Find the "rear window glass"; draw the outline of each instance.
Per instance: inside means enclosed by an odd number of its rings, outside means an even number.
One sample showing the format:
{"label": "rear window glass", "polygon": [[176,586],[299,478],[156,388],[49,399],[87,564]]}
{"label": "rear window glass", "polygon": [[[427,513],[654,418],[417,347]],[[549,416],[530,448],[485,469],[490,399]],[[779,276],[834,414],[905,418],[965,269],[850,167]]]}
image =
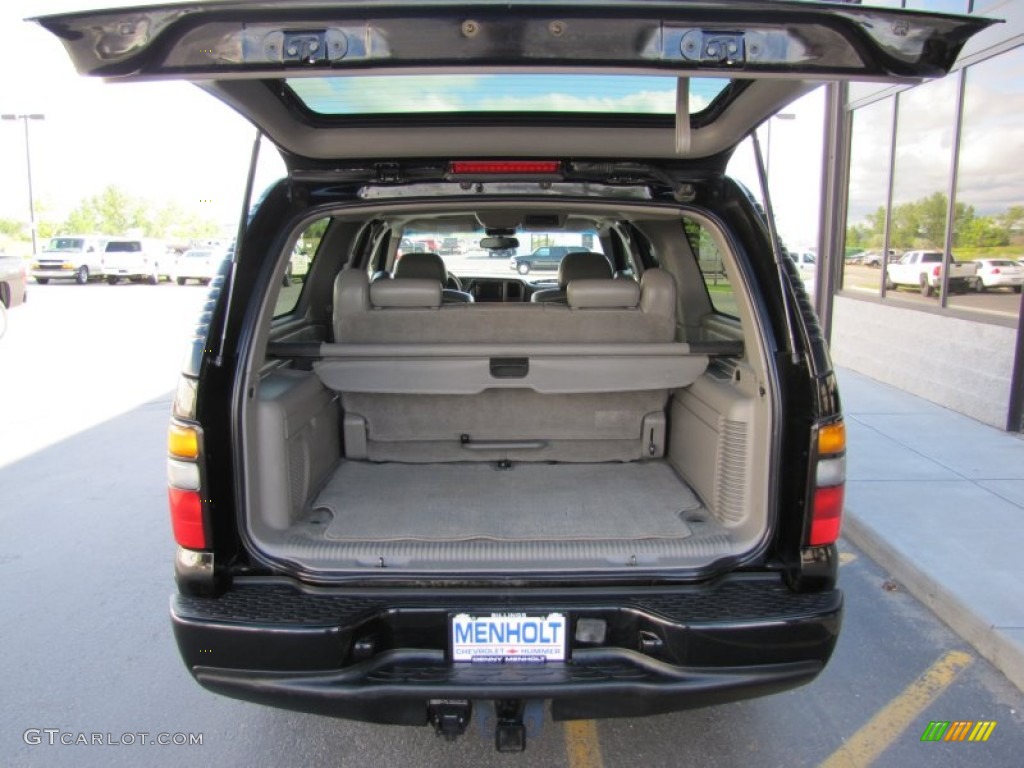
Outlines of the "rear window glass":
{"label": "rear window glass", "polygon": [[294,312],[303,293],[308,274],[330,220],[329,218],[322,218],[310,224],[295,243],[284,275],[281,280],[282,284],[275,306],[274,317],[280,317]]}
{"label": "rear window glass", "polygon": [[142,250],[141,245],[138,241],[113,241],[108,243],[105,249],[108,252],[138,252]]}
{"label": "rear window glass", "polygon": [[696,221],[685,219],[684,226],[688,241],[698,262],[714,311],[734,318],[738,318],[736,297],[719,250],[706,228]]}
{"label": "rear window glass", "polygon": [[400,259],[405,253],[426,251],[439,254],[448,271],[458,276],[477,276],[508,277],[513,273],[529,275],[532,282],[554,281],[561,261],[567,253],[586,251],[604,253],[598,233],[594,230],[569,231],[565,230],[529,230],[517,229],[514,236],[519,246],[489,250],[480,243],[487,234],[483,229],[448,232],[449,226],[439,221],[436,227],[429,227],[423,221],[402,231],[396,256]]}
{"label": "rear window glass", "polygon": [[[322,77],[286,79],[287,85],[307,108],[322,115],[362,115],[482,112],[487,113],[574,113],[656,115],[675,115],[677,78],[667,76],[519,74],[492,74],[488,75],[417,75]],[[730,80],[723,78],[691,78],[690,83],[690,113],[695,114],[704,110],[728,87]]]}

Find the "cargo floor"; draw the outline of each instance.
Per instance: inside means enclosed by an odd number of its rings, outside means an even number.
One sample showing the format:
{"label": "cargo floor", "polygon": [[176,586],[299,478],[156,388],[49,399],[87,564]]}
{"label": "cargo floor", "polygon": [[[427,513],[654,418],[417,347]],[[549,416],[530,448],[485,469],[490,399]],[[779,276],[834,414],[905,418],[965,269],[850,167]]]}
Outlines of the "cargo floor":
{"label": "cargo floor", "polygon": [[687,566],[729,553],[730,536],[705,510],[698,497],[665,461],[590,464],[518,463],[504,469],[489,463],[400,464],[343,461],[325,484],[303,521],[291,529],[284,545],[289,555],[312,567],[337,569],[368,567],[449,570],[523,568],[586,569],[646,565]]}

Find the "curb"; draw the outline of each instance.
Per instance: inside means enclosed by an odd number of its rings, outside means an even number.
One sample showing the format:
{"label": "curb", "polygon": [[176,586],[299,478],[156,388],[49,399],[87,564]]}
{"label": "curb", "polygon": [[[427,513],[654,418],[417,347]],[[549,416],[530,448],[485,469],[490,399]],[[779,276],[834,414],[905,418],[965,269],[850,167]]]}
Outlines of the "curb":
{"label": "curb", "polygon": [[883,568],[954,631],[1000,671],[1024,693],[1024,646],[984,620],[976,611],[914,564],[902,553],[891,545],[869,524],[858,519],[851,510],[845,509],[842,534]]}

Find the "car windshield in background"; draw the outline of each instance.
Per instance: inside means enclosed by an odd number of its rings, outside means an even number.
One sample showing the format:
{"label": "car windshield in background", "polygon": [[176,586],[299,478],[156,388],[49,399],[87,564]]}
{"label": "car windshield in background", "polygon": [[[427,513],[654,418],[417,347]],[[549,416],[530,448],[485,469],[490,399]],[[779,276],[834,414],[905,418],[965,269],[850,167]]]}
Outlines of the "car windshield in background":
{"label": "car windshield in background", "polygon": [[[566,253],[577,251],[604,253],[596,231],[570,232],[563,230],[516,232],[514,238],[519,242],[518,247],[488,249],[481,246],[481,240],[487,236],[484,231],[465,231],[441,234],[435,230],[406,230],[402,234],[398,256],[414,252],[432,252],[440,255],[450,273],[460,276],[478,277],[487,276],[508,277],[510,269],[525,275],[535,271],[544,273],[530,278],[536,281],[555,280],[559,263]],[[530,264],[527,268],[519,267],[520,263]]]}
{"label": "car windshield in background", "polygon": [[[457,113],[474,112],[497,113],[572,113],[662,115],[675,115],[677,78],[662,76],[614,76],[531,74],[491,74],[487,75],[423,75],[293,78],[286,79],[287,85],[308,109],[321,115],[362,115],[408,113]],[[695,78],[690,81],[690,114],[700,113],[727,89],[731,81],[723,78]]]}
{"label": "car windshield in background", "polygon": [[81,238],[55,238],[50,241],[47,250],[51,251],[72,250],[78,250],[83,248],[84,242]]}

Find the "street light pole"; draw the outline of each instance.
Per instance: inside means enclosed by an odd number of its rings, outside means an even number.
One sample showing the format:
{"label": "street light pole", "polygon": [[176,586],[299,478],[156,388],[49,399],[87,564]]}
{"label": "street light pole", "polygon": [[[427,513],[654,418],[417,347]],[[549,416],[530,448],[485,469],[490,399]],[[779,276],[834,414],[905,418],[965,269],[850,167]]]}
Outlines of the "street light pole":
{"label": "street light pole", "polygon": [[0,120],[22,120],[24,124],[26,160],[31,233],[33,258],[37,255],[37,230],[34,212],[34,203],[32,181],[31,158],[29,136],[29,120],[45,120],[44,114],[32,113],[34,114],[0,114]]}

